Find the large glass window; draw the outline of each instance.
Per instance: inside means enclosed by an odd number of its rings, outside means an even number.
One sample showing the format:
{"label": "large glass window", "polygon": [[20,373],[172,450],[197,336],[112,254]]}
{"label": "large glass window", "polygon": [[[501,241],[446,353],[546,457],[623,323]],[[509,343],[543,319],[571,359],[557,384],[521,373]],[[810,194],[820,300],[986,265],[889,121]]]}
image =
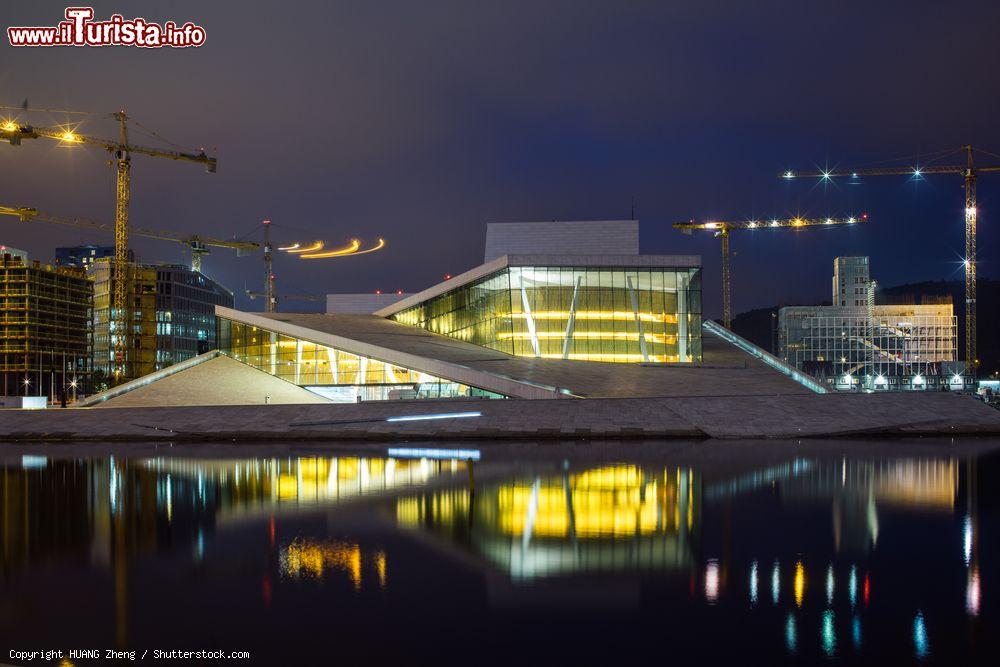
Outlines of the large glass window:
{"label": "large glass window", "polygon": [[701,269],[528,267],[509,267],[393,315],[394,320],[518,356],[610,362],[688,362],[701,360]]}
{"label": "large glass window", "polygon": [[443,398],[464,397],[505,398],[499,394],[377,360],[221,317],[218,321],[219,349],[223,354],[337,402],[351,402],[411,398]]}

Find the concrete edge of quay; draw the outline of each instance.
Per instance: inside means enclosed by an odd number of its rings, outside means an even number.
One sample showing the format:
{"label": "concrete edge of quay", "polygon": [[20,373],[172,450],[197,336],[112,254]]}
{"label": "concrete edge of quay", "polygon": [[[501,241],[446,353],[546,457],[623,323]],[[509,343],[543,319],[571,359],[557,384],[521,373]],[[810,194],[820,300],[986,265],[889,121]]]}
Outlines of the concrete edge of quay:
{"label": "concrete edge of quay", "polygon": [[[1000,436],[1000,412],[969,396],[936,394],[841,395],[775,395],[746,397],[616,398],[569,401],[527,400],[388,401],[353,404],[313,404],[95,408],[0,411],[0,442],[109,442],[176,441],[257,442],[457,440],[704,439],[791,439],[845,437]],[[466,417],[447,417],[456,413],[465,413]]]}

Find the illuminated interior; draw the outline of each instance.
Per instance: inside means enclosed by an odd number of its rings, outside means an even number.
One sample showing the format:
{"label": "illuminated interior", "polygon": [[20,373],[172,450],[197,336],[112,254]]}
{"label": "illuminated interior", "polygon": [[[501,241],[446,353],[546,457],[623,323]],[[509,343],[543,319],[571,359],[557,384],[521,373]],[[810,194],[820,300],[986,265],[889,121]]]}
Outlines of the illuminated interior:
{"label": "illuminated interior", "polygon": [[335,402],[348,402],[385,400],[397,398],[441,398],[466,397],[505,398],[502,395],[368,357],[358,355],[225,318],[218,317],[219,350],[224,354],[272,375],[296,384]]}
{"label": "illuminated interior", "polygon": [[392,315],[397,321],[518,356],[575,360],[631,363],[646,362],[688,362],[701,360],[701,292],[700,269],[606,269],[555,267],[508,267]]}

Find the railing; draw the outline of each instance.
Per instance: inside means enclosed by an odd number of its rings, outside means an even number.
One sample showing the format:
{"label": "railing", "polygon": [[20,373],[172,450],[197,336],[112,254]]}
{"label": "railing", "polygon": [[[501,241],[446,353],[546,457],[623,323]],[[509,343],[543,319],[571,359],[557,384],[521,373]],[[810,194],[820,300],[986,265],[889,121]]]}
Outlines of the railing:
{"label": "railing", "polygon": [[782,361],[759,347],[737,335],[731,331],[712,321],[706,320],[702,322],[704,330],[719,337],[759,360],[814,392],[821,394],[826,394],[830,391],[814,379]]}

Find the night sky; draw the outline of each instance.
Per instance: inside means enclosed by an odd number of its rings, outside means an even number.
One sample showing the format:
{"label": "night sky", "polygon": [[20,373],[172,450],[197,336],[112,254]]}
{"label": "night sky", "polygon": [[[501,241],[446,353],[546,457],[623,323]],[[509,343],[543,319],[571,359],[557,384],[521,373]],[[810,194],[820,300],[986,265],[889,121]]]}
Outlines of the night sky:
{"label": "night sky", "polygon": [[[734,237],[734,312],[777,303],[809,303],[828,298],[833,258],[839,254],[868,254],[881,284],[962,277],[964,201],[960,176],[866,178],[860,185],[784,182],[775,176],[784,169],[861,165],[973,143],[1000,154],[996,123],[1000,99],[1000,2],[604,2],[572,1],[245,2],[94,0],[95,14],[195,22],[208,30],[206,46],[194,49],[81,48],[17,49],[0,44],[0,103],[99,112],[79,130],[112,138],[117,128],[98,114],[124,108],[144,126],[185,147],[205,146],[219,157],[219,173],[207,176],[201,166],[134,156],[132,222],[139,226],[226,237],[247,235],[264,217],[274,220],[276,241],[386,237],[386,250],[363,257],[307,262],[279,255],[275,269],[279,293],[320,295],[333,291],[417,290],[480,263],[486,222],[629,218],[634,197],[645,253],[700,253],[704,256],[706,313],[720,314],[718,242],[707,235],[683,237],[669,223],[690,219],[869,213],[872,222],[864,228],[746,233]],[[0,144],[0,203],[25,205],[60,214],[113,220],[114,174],[100,150],[37,140],[15,147]],[[0,241],[49,261],[55,246],[103,240],[74,230],[2,218]],[[1000,277],[997,261],[1000,183],[999,174],[980,178],[980,276]],[[206,272],[236,291],[262,288],[263,261],[219,249],[206,259]],[[7,0],[0,5],[1,25],[56,25],[66,2]],[[135,239],[133,246],[142,261],[187,261],[181,245]],[[31,112],[35,125],[79,118]],[[323,307],[302,302],[282,304],[291,310]],[[135,143],[161,144],[137,133]],[[262,308],[239,297],[238,307]]]}

